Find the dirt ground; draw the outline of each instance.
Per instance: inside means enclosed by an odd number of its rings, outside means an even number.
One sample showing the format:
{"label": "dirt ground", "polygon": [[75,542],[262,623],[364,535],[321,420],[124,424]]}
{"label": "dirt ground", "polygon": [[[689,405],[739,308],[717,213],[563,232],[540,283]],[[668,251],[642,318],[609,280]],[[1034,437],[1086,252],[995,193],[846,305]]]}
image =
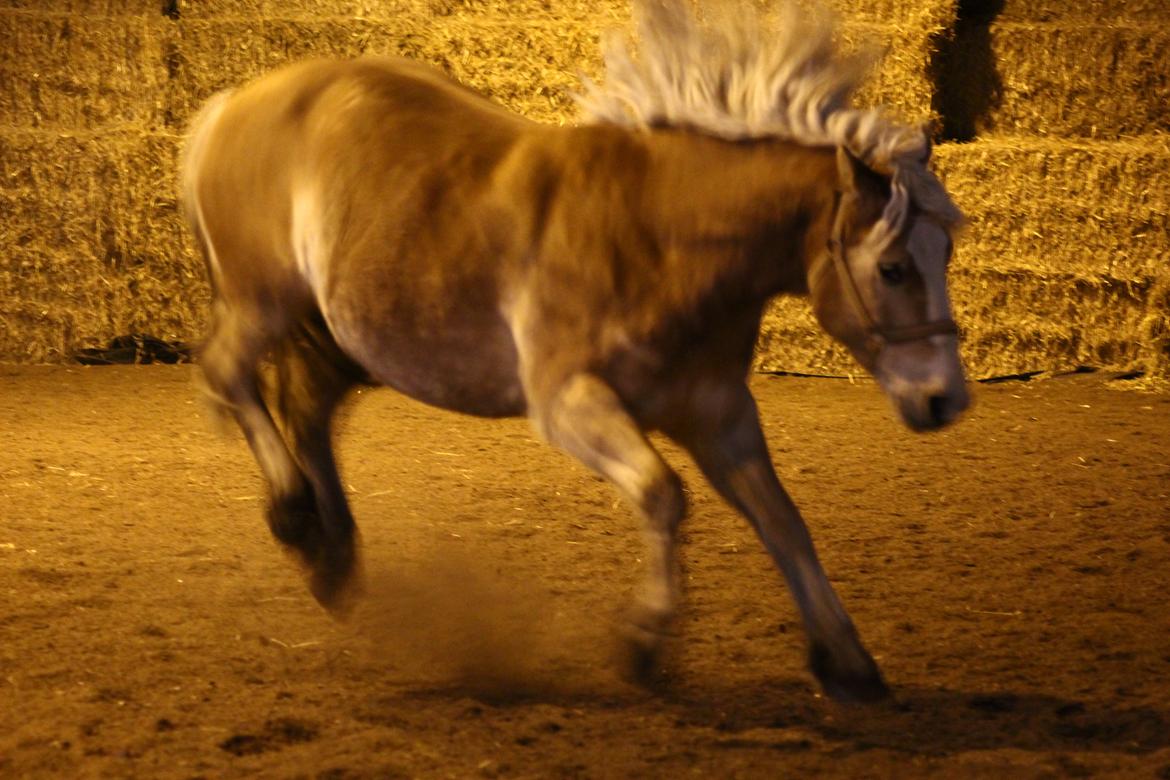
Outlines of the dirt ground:
{"label": "dirt ground", "polygon": [[341,460],[363,536],[369,593],[350,623],[336,624],[318,608],[264,526],[259,474],[238,432],[218,433],[195,392],[191,367],[0,367],[0,776],[11,777],[673,777],[1170,777],[1170,396],[1121,391],[1097,375],[978,387],[976,408],[957,428],[924,437],[902,430],[873,384],[760,376],[755,385],[778,469],[809,521],[825,565],[896,693],[888,705],[845,707],[821,698],[804,667],[804,639],[784,586],[744,522],[722,504],[674,449],[665,449],[688,483],[692,507],[682,550],[688,590],[661,684],[651,692],[622,683],[614,662],[614,627],[639,570],[638,525],[610,488],[565,456],[535,441],[526,422],[473,420],[430,409],[387,391],[366,391],[353,404],[342,427]]}

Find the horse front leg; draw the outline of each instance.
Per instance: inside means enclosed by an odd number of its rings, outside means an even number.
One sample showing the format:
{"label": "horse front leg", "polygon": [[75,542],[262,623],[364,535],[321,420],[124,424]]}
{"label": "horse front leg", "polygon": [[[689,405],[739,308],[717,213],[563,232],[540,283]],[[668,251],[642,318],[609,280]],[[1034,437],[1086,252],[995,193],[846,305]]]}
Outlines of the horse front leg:
{"label": "horse front leg", "polygon": [[638,592],[624,635],[629,674],[642,682],[648,681],[656,665],[663,638],[676,608],[678,589],[676,554],[677,529],[685,513],[685,500],[679,477],[665,463],[609,386],[593,375],[580,373],[561,385],[532,415],[544,438],[610,480],[643,515],[648,557],[646,574]]}
{"label": "horse front leg", "polygon": [[889,691],[876,664],[861,643],[852,622],[820,564],[808,530],[798,510],[775,473],[760,424],[755,402],[745,386],[731,394],[719,393],[707,397],[719,399],[720,409],[694,409],[684,433],[676,437],[690,452],[712,485],[749,520],[774,561],[782,572],[801,614],[810,643],[809,660],[811,670],[829,697],[845,701],[873,701],[886,697]]}

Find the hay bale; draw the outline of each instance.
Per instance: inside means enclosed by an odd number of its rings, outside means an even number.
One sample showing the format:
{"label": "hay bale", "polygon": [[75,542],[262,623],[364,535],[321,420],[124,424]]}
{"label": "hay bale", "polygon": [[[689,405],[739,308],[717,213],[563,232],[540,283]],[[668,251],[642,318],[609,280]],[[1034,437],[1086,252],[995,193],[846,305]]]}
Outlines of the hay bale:
{"label": "hay bale", "polygon": [[[1154,134],[1111,141],[1076,139],[1063,140],[1038,137],[991,138],[968,144],[944,144],[936,147],[932,163],[949,188],[959,193],[967,210],[991,206],[1030,206],[1033,201],[1047,203],[1055,199],[1064,207],[1072,202],[1098,203],[1102,208],[1139,214],[1151,211],[1162,211],[1170,207],[1170,180],[1161,174],[1170,162],[1170,135]],[[1007,193],[1014,181],[1021,188]]]}
{"label": "hay bale", "polygon": [[1170,221],[1166,214],[1153,214],[1147,219],[1137,219],[1122,213],[1101,214],[1083,204],[1063,214],[1056,210],[1029,211],[1021,210],[1000,214],[975,214],[957,255],[957,261],[967,268],[1017,273],[1067,274],[1076,278],[1120,282],[1144,282],[1153,277],[1153,268],[1166,262]]}
{"label": "hay bale", "polygon": [[1156,279],[1150,293],[1144,318],[1140,324],[1140,345],[1142,349],[1141,367],[1148,376],[1163,380],[1170,380],[1170,265],[1167,265]]}
{"label": "hay bale", "polygon": [[586,28],[539,21],[520,25],[451,20],[432,27],[409,17],[391,22],[368,20],[336,20],[194,21],[175,24],[170,44],[176,53],[166,112],[171,127],[183,127],[188,116],[210,95],[223,88],[238,85],[285,63],[315,57],[353,57],[369,54],[399,55],[430,63],[509,108],[540,121],[565,122],[574,114],[569,93],[578,86],[576,68],[598,70],[599,62],[597,34]]}
{"label": "hay bale", "polygon": [[941,29],[933,26],[911,26],[850,23],[842,27],[840,36],[845,49],[878,46],[883,53],[880,61],[857,95],[857,104],[863,106],[886,106],[900,120],[911,123],[924,123],[937,118],[932,105],[934,88],[930,79],[929,66]]}
{"label": "hay bale", "polygon": [[447,19],[475,19],[510,22],[520,24],[530,21],[553,21],[562,22],[587,20],[598,21],[607,19],[620,22],[629,18],[629,4],[627,0],[286,0],[258,0],[263,6],[263,15],[267,18],[288,20],[343,19],[363,18],[380,21],[391,21],[405,16],[436,21]]}
{"label": "hay bale", "polygon": [[[593,25],[606,22],[625,24],[630,18],[631,0],[248,0],[249,4],[260,4],[259,14],[267,18],[299,20],[333,18],[361,18],[387,21],[405,14],[419,18],[479,18],[520,23],[539,20],[564,22],[572,20]],[[954,18],[957,0],[818,0],[796,0],[799,4],[809,7],[823,4],[843,19],[857,19],[875,23],[904,22],[927,14]],[[202,0],[179,0],[182,15],[187,16],[204,4]],[[775,11],[781,0],[752,0],[755,6],[766,13]],[[700,9],[714,5],[709,1],[697,3]],[[230,8],[215,15],[232,16]],[[213,0],[220,4],[228,0]]]}
{"label": "hay bale", "polygon": [[[506,16],[501,1],[450,4],[448,15],[439,15],[434,2],[405,1],[392,6],[411,9],[392,16],[383,15],[385,7],[360,1],[327,3],[320,0],[280,3],[280,13],[262,18],[236,15],[221,19],[181,19],[165,33],[167,51],[174,51],[165,115],[168,126],[178,127],[202,101],[219,89],[240,84],[283,63],[314,57],[351,57],[369,53],[402,55],[430,63],[508,107],[537,120],[555,122],[569,122],[576,113],[568,94],[578,87],[578,71],[595,78],[600,75],[600,36],[622,20],[620,4],[606,5],[586,16],[591,6],[586,2],[552,3],[542,0],[522,0],[531,16]],[[933,15],[918,13],[919,24],[885,25],[852,22],[841,29],[844,46],[872,45],[888,48],[888,55],[861,97],[863,104],[891,104],[904,116],[917,120],[929,119],[931,87],[926,73],[933,37],[940,28]],[[358,18],[335,15],[313,17],[327,9],[361,14]],[[568,18],[560,18],[560,10],[568,6]]]}
{"label": "hay bale", "polygon": [[599,32],[591,26],[533,22],[521,25],[460,22],[446,25],[434,30],[420,52],[423,59],[440,65],[453,77],[479,91],[508,108],[538,121],[564,124],[574,120],[577,111],[570,94],[579,88],[579,71],[598,77],[601,71]]}
{"label": "hay bale", "polygon": [[267,70],[263,33],[264,23],[259,20],[243,20],[221,21],[194,20],[168,25],[163,30],[164,46],[169,53],[170,66],[166,90],[162,93],[164,124],[174,129],[184,128],[190,116],[209,97],[222,89],[238,86]]}
{"label": "hay bale", "polygon": [[7,216],[0,224],[0,242],[12,249],[0,271],[0,319],[7,333],[0,343],[0,361],[41,362],[66,359],[74,348],[102,344],[113,335],[142,331],[173,340],[187,340],[200,330],[207,294],[203,270],[190,251],[174,193],[175,139],[169,136],[128,131],[71,134],[7,130],[0,132],[0,158],[4,185],[0,192],[0,208]]}
{"label": "hay bale", "polygon": [[765,313],[755,353],[754,368],[758,371],[783,371],[809,374],[858,375],[865,373],[843,347],[828,337],[817,322],[807,299],[785,296],[773,300]]}
{"label": "hay bale", "polygon": [[1170,255],[1170,182],[1162,173],[1170,168],[1170,136],[1151,136],[1108,142],[1071,142],[1048,139],[1007,139],[938,146],[934,166],[972,223],[960,241],[957,262],[966,268],[1051,275],[1069,274],[1083,279],[1143,283],[1159,273]]}
{"label": "hay bale", "polygon": [[259,29],[259,44],[263,67],[269,69],[293,62],[319,57],[336,58],[351,58],[371,53],[410,54],[421,53],[419,43],[423,39],[422,26],[414,18],[405,18],[396,24],[362,19],[295,20],[279,19],[266,20]]}
{"label": "hay bale", "polygon": [[[225,20],[236,19],[241,20],[261,18],[266,15],[267,0],[170,0],[173,11],[171,17],[174,22],[192,19],[214,19]],[[385,0],[388,5],[390,0]]]}
{"label": "hay bale", "polygon": [[920,26],[925,19],[932,19],[937,22],[949,23],[953,21],[957,13],[958,0],[827,0],[826,4],[833,12],[846,19],[864,19],[879,23],[910,22]]}
{"label": "hay bale", "polygon": [[1087,2],[1072,3],[1067,0],[1006,0],[996,16],[997,21],[1060,22],[1101,23],[1149,23],[1170,21],[1170,5],[1163,0],[1091,0]]}
{"label": "hay bale", "polygon": [[47,12],[77,16],[83,15],[89,17],[120,16],[129,16],[152,17],[160,15],[164,0],[50,0],[4,0],[2,8],[36,12]]}
{"label": "hay bale", "polygon": [[[1170,32],[1161,24],[1119,26],[1111,25],[1002,23],[991,26],[990,36],[968,35],[957,37],[950,55],[957,66],[950,69],[942,88],[956,105],[987,106],[973,118],[974,131],[980,135],[1033,133],[1042,135],[1105,138],[1170,130],[1170,85],[1163,64],[1170,60]],[[963,67],[963,63],[980,62],[992,57],[993,69]]]}
{"label": "hay bale", "polygon": [[956,316],[964,330],[963,357],[973,376],[982,377],[1033,371],[1068,370],[1081,364],[1107,369],[1126,370],[1146,367],[1146,354],[1140,335],[1149,302],[1149,284],[1089,280],[1077,277],[958,269],[951,275],[950,283]]}
{"label": "hay bale", "polygon": [[9,124],[28,127],[63,127],[89,129],[113,125],[150,124],[154,115],[156,97],[165,81],[158,41],[146,18],[103,18],[0,10],[0,39],[6,42],[0,49],[0,112]]}
{"label": "hay bale", "polygon": [[[81,128],[124,126],[120,132],[66,134],[0,130],[0,240],[13,249],[0,272],[0,360],[61,359],[76,347],[99,344],[116,334],[144,330],[169,339],[192,340],[201,332],[207,287],[176,210],[173,181],[177,137],[148,130],[161,125],[177,129],[204,98],[296,58],[394,53],[429,62],[514,110],[541,121],[565,122],[575,115],[567,94],[577,86],[576,71],[599,75],[599,34],[628,22],[626,0],[178,0],[178,19],[164,18],[156,0],[59,0],[55,7],[87,16],[43,12],[37,0],[8,0],[8,6],[35,9],[0,11],[0,37],[16,43],[0,53],[0,107],[23,125]],[[1137,365],[1170,377],[1170,270],[1166,269],[1170,183],[1163,174],[1170,159],[1166,135],[1124,141],[997,140],[938,148],[937,166],[973,223],[960,245],[952,281],[958,317],[969,335],[965,350],[976,376],[1086,363],[1119,368]],[[1003,100],[980,129],[1106,134],[1124,128],[1164,127],[1166,86],[1145,62],[1164,62],[1166,36],[1154,25],[1087,29],[1073,25],[1001,24],[988,39],[1004,83]],[[860,97],[863,104],[891,104],[907,120],[931,116],[931,63],[955,22],[955,0],[832,0],[846,21],[839,33],[846,47],[876,40],[888,55]],[[851,358],[824,337],[803,300],[781,299],[768,310],[758,353],[759,368],[839,373],[858,371]],[[1163,4],[1130,0],[1125,18],[1151,20]],[[1125,0],[1097,0],[1075,12],[1105,18]],[[1020,0],[1009,0],[1000,19],[1025,19]],[[1060,10],[1055,0],[1038,0],[1034,14]]]}
{"label": "hay bale", "polygon": [[[1114,370],[1144,369],[1152,375],[1169,376],[1165,350],[1170,343],[1164,315],[1151,320],[1150,285],[1019,272],[956,269],[950,274],[951,299],[963,333],[962,356],[970,377],[981,378],[1031,371],[1059,371],[1085,365]],[[859,365],[820,329],[806,300],[782,297],[773,302],[765,316],[755,358],[755,369],[845,376],[863,373]],[[1154,361],[1146,333],[1160,327],[1162,362]]]}
{"label": "hay bale", "polygon": [[[286,62],[316,56],[348,57],[368,53],[399,54],[432,63],[510,108],[540,121],[567,122],[576,114],[567,94],[577,87],[577,71],[600,75],[599,35],[628,21],[628,5],[622,0],[595,3],[584,0],[466,0],[247,0],[180,0],[177,19],[163,18],[162,8],[129,0],[61,0],[70,10],[106,16],[71,19],[60,13],[8,13],[10,38],[51,61],[60,74],[76,72],[104,88],[118,86],[137,108],[120,116],[139,131],[101,135],[5,136],[3,160],[24,160],[28,164],[6,166],[5,229],[18,242],[20,259],[4,270],[0,293],[12,292],[0,318],[6,329],[0,358],[44,361],[133,329],[188,341],[199,332],[206,292],[202,270],[191,254],[173,200],[175,137],[145,132],[151,126],[183,127],[191,111],[216,90],[237,85]],[[912,26],[916,4],[906,0],[873,0],[850,9],[864,21],[845,25],[841,38],[848,45],[875,38],[893,51],[870,94],[871,102],[892,102],[919,116],[928,109],[928,91],[921,75],[932,28]],[[95,30],[102,58],[51,52],[55,34],[65,25]],[[50,118],[58,126],[81,128],[102,124],[58,109]],[[31,91],[13,80],[0,97],[12,101]],[[12,55],[10,72],[29,71],[27,59]],[[46,223],[47,203],[61,203],[59,218]],[[101,102],[86,96],[78,100],[75,114]],[[15,34],[17,20],[26,32]],[[951,0],[932,5],[950,8]]]}
{"label": "hay bale", "polygon": [[[1049,139],[1010,139],[938,146],[935,166],[972,224],[959,240],[951,274],[952,301],[966,336],[964,355],[974,376],[1074,367],[1078,363],[1119,370],[1140,368],[1155,376],[1169,377],[1170,307],[1170,181],[1161,173],[1170,168],[1170,136],[1156,136],[1112,142],[1061,142]],[[841,374],[859,370],[846,353],[823,336],[805,301],[778,300],[766,315],[757,355],[759,369]]]}

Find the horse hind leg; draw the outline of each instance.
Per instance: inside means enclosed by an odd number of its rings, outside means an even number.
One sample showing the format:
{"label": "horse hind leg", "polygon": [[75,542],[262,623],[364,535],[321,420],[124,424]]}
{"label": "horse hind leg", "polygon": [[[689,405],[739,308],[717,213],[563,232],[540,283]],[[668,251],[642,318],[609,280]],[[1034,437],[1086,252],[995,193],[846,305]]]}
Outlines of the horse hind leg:
{"label": "horse hind leg", "polygon": [[[322,546],[316,500],[311,485],[290,451],[263,398],[259,373],[260,360],[278,337],[262,326],[264,319],[261,315],[247,316],[218,299],[213,305],[211,332],[204,345],[200,358],[206,388],[214,404],[233,416],[243,432],[268,484],[269,500],[266,517],[272,534],[312,569]],[[332,604],[327,594],[313,593],[328,608]]]}
{"label": "horse hind leg", "polygon": [[318,601],[335,613],[346,613],[358,592],[357,529],[338,473],[332,445],[332,421],[335,410],[354,386],[364,381],[364,372],[341,353],[318,315],[301,323],[296,332],[278,347],[276,354],[277,371],[276,396],[279,419],[294,457],[307,484],[303,492],[285,497],[283,503],[274,502],[272,516],[283,529],[295,528],[300,535],[293,543],[309,570],[309,588]]}

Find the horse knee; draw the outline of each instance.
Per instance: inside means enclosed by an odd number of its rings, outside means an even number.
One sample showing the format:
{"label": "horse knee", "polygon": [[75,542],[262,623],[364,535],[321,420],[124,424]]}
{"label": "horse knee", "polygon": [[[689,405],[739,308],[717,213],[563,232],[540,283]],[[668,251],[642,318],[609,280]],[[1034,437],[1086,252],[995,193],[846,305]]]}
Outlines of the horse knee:
{"label": "horse knee", "polygon": [[222,413],[237,414],[242,407],[259,402],[257,363],[258,350],[246,341],[234,319],[220,312],[213,320],[212,330],[199,352],[199,361],[202,377],[202,389],[212,407]]}
{"label": "horse knee", "polygon": [[204,396],[213,409],[222,414],[231,414],[238,405],[234,399],[237,394],[235,388],[239,386],[242,373],[238,368],[234,369],[222,353],[205,349],[201,352],[199,361],[202,379],[200,386]]}

